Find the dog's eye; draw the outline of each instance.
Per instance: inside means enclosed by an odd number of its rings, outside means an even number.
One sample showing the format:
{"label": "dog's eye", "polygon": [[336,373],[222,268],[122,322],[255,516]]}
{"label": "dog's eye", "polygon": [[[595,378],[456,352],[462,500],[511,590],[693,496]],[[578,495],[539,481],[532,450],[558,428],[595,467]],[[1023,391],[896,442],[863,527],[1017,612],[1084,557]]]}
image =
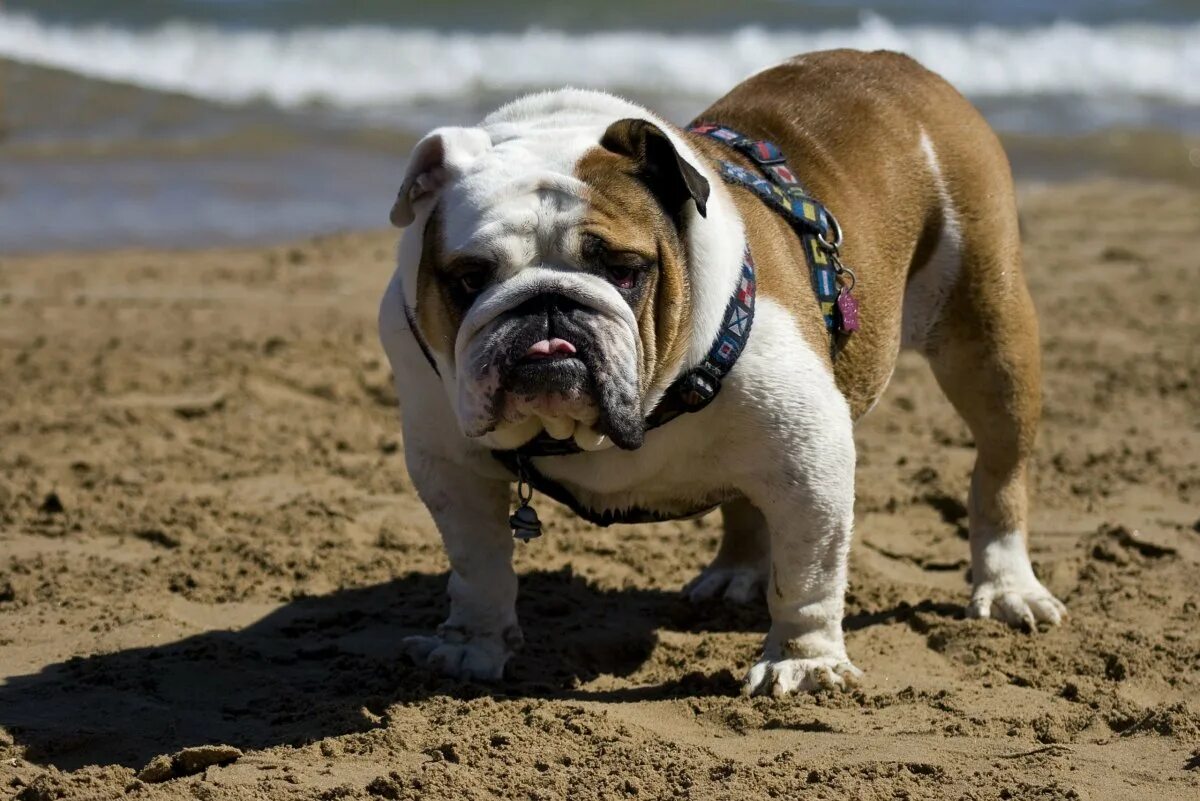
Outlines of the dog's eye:
{"label": "dog's eye", "polygon": [[654,268],[654,261],[639,252],[613,246],[597,236],[589,236],[584,237],[583,254],[587,264],[604,277],[618,289],[627,290],[636,287],[642,274]]}
{"label": "dog's eye", "polygon": [[461,274],[458,278],[459,285],[463,292],[469,295],[474,295],[482,290],[487,281],[488,275],[486,271],[482,270],[474,270]]}
{"label": "dog's eye", "polygon": [[485,260],[472,258],[460,258],[451,264],[444,275],[447,286],[461,303],[468,303],[485,288],[495,272],[495,265]]}
{"label": "dog's eye", "polygon": [[607,268],[608,277],[611,283],[615,286],[622,289],[627,289],[632,288],[635,284],[637,279],[638,269],[624,265],[609,265]]}

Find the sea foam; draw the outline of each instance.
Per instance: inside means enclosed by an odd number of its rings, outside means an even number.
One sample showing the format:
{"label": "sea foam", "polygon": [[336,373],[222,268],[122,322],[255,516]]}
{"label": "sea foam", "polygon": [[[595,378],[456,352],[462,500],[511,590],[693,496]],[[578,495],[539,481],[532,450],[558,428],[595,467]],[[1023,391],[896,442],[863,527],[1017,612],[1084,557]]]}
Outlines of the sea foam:
{"label": "sea foam", "polygon": [[143,31],[106,26],[56,26],[16,12],[0,12],[0,56],[106,79],[228,103],[262,100],[287,108],[319,103],[349,110],[471,98],[487,93],[514,93],[564,84],[646,95],[715,97],[749,74],[796,54],[835,47],[906,51],[973,97],[1060,95],[1143,97],[1182,104],[1200,102],[1200,23],[1174,26],[1128,23],[1094,28],[1065,21],[1034,28],[897,26],[877,15],[865,15],[856,27],[807,31],[746,27],[724,35],[633,31],[574,34],[536,29],[521,33],[467,33],[365,26],[296,29],[291,31],[235,30],[178,22]]}

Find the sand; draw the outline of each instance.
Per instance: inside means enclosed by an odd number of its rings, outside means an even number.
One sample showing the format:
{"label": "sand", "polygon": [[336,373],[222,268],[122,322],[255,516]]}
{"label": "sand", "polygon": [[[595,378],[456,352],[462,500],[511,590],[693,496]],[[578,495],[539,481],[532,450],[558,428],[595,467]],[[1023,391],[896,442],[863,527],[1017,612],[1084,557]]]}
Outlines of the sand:
{"label": "sand", "polygon": [[1116,183],[1022,187],[1028,270],[1043,320],[1047,404],[1033,485],[1032,554],[1039,574],[1072,611],[1066,626],[1029,635],[961,616],[967,588],[964,502],[972,442],[919,358],[905,355],[881,404],[860,426],[857,525],[846,624],[849,652],[867,676],[856,692],[775,700],[737,695],[767,624],[765,607],[688,606],[676,592],[715,552],[718,520],[598,530],[542,501],[548,536],[518,549],[526,646],[500,686],[458,684],[415,669],[402,655],[401,636],[430,629],[444,616],[446,557],[406,474],[389,373],[374,332],[376,302],[390,272],[391,232],[348,234],[265,248],[59,254],[0,258],[0,798],[49,799],[767,798],[880,799],[1194,799],[1200,796],[1200,467],[1200,192],[1178,186]]}

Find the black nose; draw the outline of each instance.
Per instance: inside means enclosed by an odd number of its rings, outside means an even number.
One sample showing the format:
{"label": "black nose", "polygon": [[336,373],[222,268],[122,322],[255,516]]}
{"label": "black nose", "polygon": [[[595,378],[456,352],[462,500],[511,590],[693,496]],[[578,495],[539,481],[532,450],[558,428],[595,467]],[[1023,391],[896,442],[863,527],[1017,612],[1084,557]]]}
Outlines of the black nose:
{"label": "black nose", "polygon": [[529,316],[541,314],[552,317],[558,314],[566,315],[581,309],[582,305],[573,299],[558,293],[544,293],[531,298],[514,308],[512,314],[519,316]]}
{"label": "black nose", "polygon": [[[581,359],[585,355],[587,335],[577,318],[586,311],[582,304],[564,295],[552,292],[534,296],[513,309],[509,314],[516,327],[507,348],[507,364],[504,379],[507,389],[532,394],[553,391],[561,392],[580,391],[588,386],[588,371]],[[531,346],[538,340],[564,338],[579,350],[569,358],[543,359],[526,359]]]}
{"label": "black nose", "polygon": [[538,332],[540,338],[551,338],[564,335],[564,331],[572,327],[569,321],[578,312],[584,308],[580,303],[564,295],[556,293],[545,293],[531,298],[514,308],[511,313],[514,317],[524,320],[529,328]]}

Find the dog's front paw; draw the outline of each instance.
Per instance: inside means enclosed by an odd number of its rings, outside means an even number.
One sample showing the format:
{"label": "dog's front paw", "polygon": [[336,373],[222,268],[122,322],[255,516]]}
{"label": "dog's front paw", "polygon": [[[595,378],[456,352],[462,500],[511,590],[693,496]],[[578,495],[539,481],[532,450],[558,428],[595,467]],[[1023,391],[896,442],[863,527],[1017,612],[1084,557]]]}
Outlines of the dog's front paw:
{"label": "dog's front paw", "polygon": [[411,636],[404,639],[403,644],[406,653],[418,665],[423,665],[439,673],[457,678],[492,681],[501,679],[507,661],[524,642],[519,626],[512,626],[498,634],[471,633],[462,628],[442,625],[434,636]]}
{"label": "dog's front paw", "polygon": [[705,569],[682,589],[689,602],[696,603],[719,597],[732,603],[743,604],[751,603],[762,598],[765,584],[765,572],[756,567],[746,566],[736,566],[724,567],[713,565]]}
{"label": "dog's front paw", "polygon": [[1065,605],[1051,594],[1037,579],[1032,576],[1018,581],[993,580],[980,582],[975,586],[967,613],[971,618],[993,618],[1012,626],[1033,630],[1040,621],[1056,626],[1068,615]]}
{"label": "dog's front paw", "polygon": [[863,673],[843,655],[811,658],[764,657],[751,668],[743,684],[743,695],[769,694],[779,697],[798,692],[814,692],[822,690],[845,689],[855,686]]}

